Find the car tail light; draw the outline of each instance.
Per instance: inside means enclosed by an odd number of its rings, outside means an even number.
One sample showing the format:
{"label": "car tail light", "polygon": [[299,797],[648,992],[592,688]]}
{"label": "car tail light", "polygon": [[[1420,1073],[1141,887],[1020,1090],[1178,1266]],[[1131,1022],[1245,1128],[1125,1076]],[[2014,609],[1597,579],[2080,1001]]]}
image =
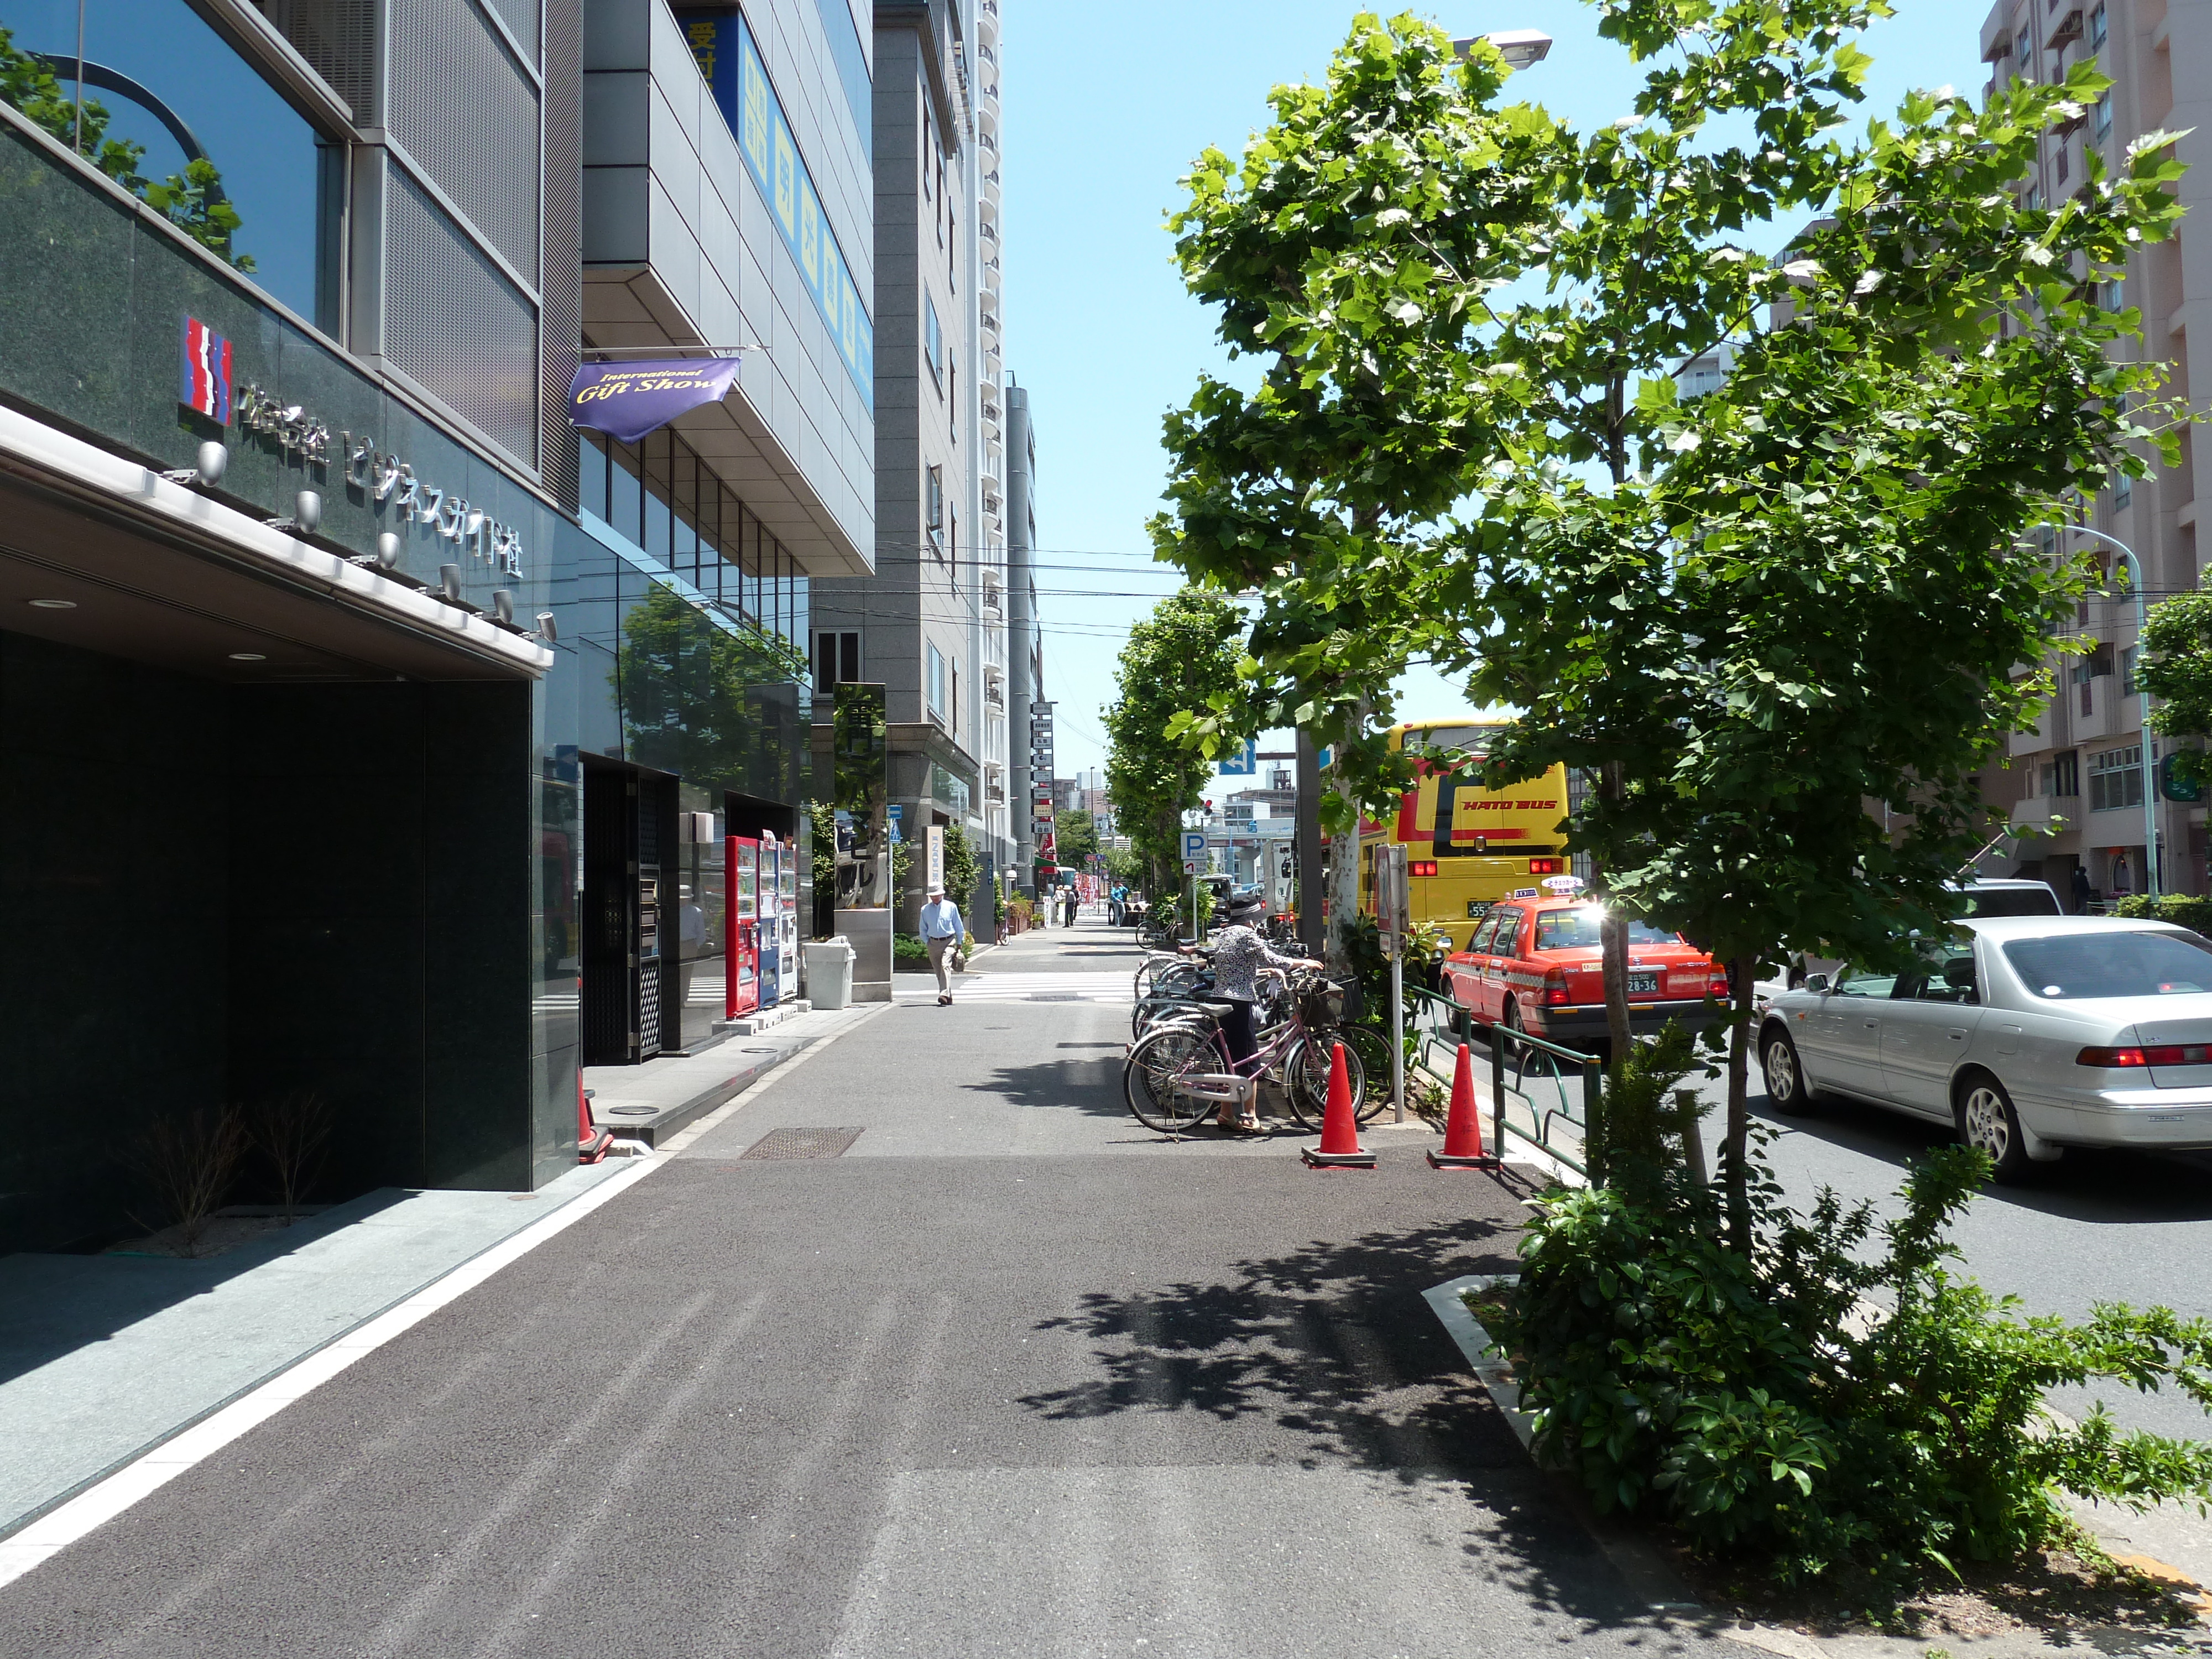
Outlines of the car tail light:
{"label": "car tail light", "polygon": [[1411,860],[1407,866],[1409,875],[1414,877],[1435,877],[1438,872],[1438,863],[1434,860]]}
{"label": "car tail light", "polygon": [[1534,875],[1557,875],[1564,872],[1565,860],[1556,858],[1530,858],[1528,862],[1528,873]]}
{"label": "car tail light", "polygon": [[2142,1048],[2145,1064],[2151,1066],[2172,1066],[2212,1064],[2212,1045],[2192,1044],[2152,1046]]}
{"label": "car tail light", "polygon": [[[2084,1047],[2077,1054],[2077,1065],[2102,1069],[2140,1068],[2152,1063],[2145,1050],[2139,1047],[2117,1048],[2098,1048]],[[2177,1050],[2153,1050],[2152,1053],[2180,1052]]]}
{"label": "car tail light", "polygon": [[1565,1006],[1570,1002],[1571,995],[1567,974],[1564,969],[1552,969],[1546,973],[1541,1000],[1547,1006]]}
{"label": "car tail light", "polygon": [[1729,976],[1725,969],[1713,969],[1709,973],[1707,990],[1710,995],[1725,998],[1729,994],[1730,989]]}

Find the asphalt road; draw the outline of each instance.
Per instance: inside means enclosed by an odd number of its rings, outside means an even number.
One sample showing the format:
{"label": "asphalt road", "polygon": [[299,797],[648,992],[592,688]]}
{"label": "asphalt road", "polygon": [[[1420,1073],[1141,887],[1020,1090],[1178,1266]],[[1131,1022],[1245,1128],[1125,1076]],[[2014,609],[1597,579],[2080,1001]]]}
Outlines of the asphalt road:
{"label": "asphalt road", "polygon": [[[1507,1267],[1514,1197],[1487,1177],[1431,1174],[1406,1131],[1378,1173],[1305,1171],[1288,1141],[1158,1140],[1127,1116],[1118,1095],[1126,1006],[1008,997],[1019,972],[1128,971],[1126,936],[1095,928],[1031,937],[982,959],[990,972],[953,1006],[895,1005],[775,1077],[730,1119],[630,1190],[0,1593],[0,1653],[42,1656],[1297,1656],[1606,1654],[1673,1650],[1495,1415],[1419,1293],[1455,1275]],[[843,1156],[799,1162],[740,1159],[769,1130],[859,1128]]]}

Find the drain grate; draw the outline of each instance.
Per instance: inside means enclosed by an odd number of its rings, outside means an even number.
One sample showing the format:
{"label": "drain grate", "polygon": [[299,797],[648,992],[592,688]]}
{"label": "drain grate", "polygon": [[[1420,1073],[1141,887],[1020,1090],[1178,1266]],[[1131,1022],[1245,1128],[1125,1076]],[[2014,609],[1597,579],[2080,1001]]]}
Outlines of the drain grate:
{"label": "drain grate", "polygon": [[796,1160],[835,1158],[848,1150],[864,1131],[860,1127],[783,1127],[770,1132],[741,1155],[741,1160]]}
{"label": "drain grate", "polygon": [[1031,1002],[1072,1002],[1083,1000],[1081,994],[1073,992],[1033,993],[1028,994],[1026,1000]]}

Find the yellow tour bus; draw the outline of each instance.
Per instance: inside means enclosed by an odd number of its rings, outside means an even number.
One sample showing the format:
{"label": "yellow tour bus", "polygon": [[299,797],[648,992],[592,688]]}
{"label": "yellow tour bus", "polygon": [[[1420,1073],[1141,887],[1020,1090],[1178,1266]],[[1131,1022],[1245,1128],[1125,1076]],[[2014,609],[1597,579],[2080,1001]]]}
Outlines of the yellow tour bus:
{"label": "yellow tour bus", "polygon": [[1500,791],[1488,791],[1469,779],[1449,780],[1428,770],[1418,757],[1421,750],[1463,749],[1480,756],[1499,726],[1437,721],[1408,723],[1391,730],[1390,748],[1416,757],[1417,787],[1402,796],[1394,821],[1364,820],[1361,836],[1361,909],[1372,915],[1375,849],[1395,842],[1406,848],[1412,921],[1439,927],[1449,933],[1454,951],[1466,950],[1479,921],[1493,902],[1522,890],[1537,888],[1545,878],[1570,873],[1564,821],[1571,807],[1567,769],[1557,764],[1540,777]]}

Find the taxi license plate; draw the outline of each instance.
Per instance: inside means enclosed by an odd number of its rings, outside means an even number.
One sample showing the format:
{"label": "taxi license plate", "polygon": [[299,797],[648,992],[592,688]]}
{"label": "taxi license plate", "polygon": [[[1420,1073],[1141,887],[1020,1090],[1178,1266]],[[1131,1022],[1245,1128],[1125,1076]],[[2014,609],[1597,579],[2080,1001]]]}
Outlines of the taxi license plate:
{"label": "taxi license plate", "polygon": [[1492,905],[1493,901],[1477,899],[1472,899],[1467,902],[1467,916],[1468,920],[1479,920],[1485,917]]}
{"label": "taxi license plate", "polygon": [[1627,975],[1629,995],[1657,994],[1660,989],[1660,975],[1656,972],[1632,972]]}

